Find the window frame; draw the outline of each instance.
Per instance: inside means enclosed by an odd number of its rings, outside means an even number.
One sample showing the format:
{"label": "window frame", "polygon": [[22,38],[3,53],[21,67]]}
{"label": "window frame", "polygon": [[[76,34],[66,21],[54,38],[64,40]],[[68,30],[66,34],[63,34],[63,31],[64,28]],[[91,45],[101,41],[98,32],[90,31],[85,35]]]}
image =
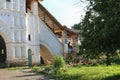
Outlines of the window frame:
{"label": "window frame", "polygon": [[11,2],[11,0],[6,0],[6,2]]}

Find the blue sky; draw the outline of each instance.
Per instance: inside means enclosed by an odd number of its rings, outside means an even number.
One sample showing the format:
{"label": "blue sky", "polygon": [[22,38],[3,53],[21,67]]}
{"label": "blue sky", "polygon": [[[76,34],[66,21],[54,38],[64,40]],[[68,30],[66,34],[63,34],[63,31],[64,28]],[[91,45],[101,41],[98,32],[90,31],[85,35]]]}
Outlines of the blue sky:
{"label": "blue sky", "polygon": [[80,22],[82,18],[82,14],[84,17],[85,11],[86,10],[84,10],[86,5],[82,3],[79,3],[79,0],[45,0],[42,2],[41,3],[54,17],[63,25],[65,25],[70,28],[72,26],[75,24]]}

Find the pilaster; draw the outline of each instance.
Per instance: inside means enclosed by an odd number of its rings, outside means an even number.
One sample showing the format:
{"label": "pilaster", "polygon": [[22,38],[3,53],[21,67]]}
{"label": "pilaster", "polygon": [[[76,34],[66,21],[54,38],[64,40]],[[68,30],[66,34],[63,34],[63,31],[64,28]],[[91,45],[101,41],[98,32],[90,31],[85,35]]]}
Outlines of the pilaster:
{"label": "pilaster", "polygon": [[67,37],[67,33],[64,29],[64,31],[62,31],[62,41],[64,48],[64,57],[66,58],[67,57],[68,49],[68,41]]}

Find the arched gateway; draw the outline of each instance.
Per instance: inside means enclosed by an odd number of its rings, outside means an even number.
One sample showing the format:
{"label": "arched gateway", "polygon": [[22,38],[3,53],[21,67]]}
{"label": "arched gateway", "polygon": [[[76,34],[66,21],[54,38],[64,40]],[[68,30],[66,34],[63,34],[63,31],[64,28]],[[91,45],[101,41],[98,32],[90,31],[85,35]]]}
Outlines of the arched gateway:
{"label": "arched gateway", "polygon": [[[47,64],[51,64],[53,61],[55,55],[58,55],[63,56],[65,52],[66,55],[67,53],[67,42],[64,42],[69,38],[74,45],[72,45],[77,47],[77,44],[74,42],[77,42],[77,37],[73,35],[79,35],[73,31],[73,30],[68,29],[66,26],[62,26],[40,3],[40,1],[44,1],[42,0],[16,0],[1,0],[0,3],[1,4],[0,7],[0,67],[4,64],[6,64],[8,66],[13,66],[28,65],[29,62],[29,66],[34,65],[38,65],[41,63]],[[74,46],[73,49],[74,51]]]}
{"label": "arched gateway", "polygon": [[54,58],[52,54],[49,49],[45,46],[41,44],[40,47],[40,52],[41,58],[40,56],[41,60],[41,64],[52,64],[54,59]]}
{"label": "arched gateway", "polygon": [[7,57],[6,52],[6,47],[5,42],[2,36],[0,34],[0,67],[4,67],[6,63],[6,55]]}

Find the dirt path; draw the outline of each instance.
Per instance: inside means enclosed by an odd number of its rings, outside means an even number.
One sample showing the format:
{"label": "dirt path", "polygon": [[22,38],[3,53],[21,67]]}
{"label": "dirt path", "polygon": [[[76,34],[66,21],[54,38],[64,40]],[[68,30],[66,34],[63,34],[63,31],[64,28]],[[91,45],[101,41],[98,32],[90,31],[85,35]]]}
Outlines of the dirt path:
{"label": "dirt path", "polygon": [[30,70],[29,69],[25,70],[12,70],[4,69],[0,69],[0,80],[52,80],[54,79],[49,79],[43,76],[44,75],[37,74],[30,72]]}

